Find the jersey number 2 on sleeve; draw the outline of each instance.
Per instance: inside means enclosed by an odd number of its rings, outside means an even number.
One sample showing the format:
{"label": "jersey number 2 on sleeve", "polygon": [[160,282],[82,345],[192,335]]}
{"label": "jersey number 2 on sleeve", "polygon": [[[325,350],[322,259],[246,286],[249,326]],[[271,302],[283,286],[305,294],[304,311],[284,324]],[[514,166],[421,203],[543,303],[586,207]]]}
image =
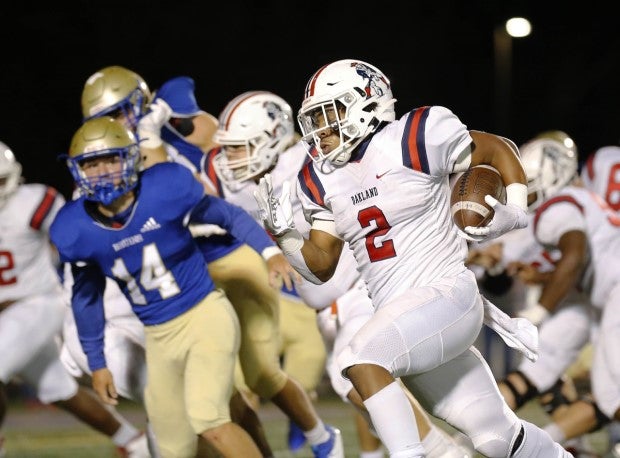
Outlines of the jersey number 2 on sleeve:
{"label": "jersey number 2 on sleeve", "polygon": [[[140,283],[145,290],[158,290],[163,300],[180,293],[180,290],[172,273],[167,269],[163,262],[155,244],[151,243],[143,247],[143,259],[140,277]],[[139,305],[146,305],[147,302],[136,281],[129,273],[122,258],[117,258],[111,270],[114,276],[125,282],[130,293],[133,303]]]}

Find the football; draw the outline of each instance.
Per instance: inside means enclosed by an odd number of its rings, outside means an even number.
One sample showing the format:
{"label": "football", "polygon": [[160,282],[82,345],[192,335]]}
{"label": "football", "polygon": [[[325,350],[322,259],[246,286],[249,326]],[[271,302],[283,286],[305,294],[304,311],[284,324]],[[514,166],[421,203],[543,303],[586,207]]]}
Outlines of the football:
{"label": "football", "polygon": [[505,187],[500,174],[495,168],[485,165],[480,165],[472,167],[457,177],[452,186],[450,203],[452,218],[457,227],[462,230],[468,226],[479,227],[487,225],[493,219],[494,211],[483,199],[489,194],[505,205],[506,199]]}

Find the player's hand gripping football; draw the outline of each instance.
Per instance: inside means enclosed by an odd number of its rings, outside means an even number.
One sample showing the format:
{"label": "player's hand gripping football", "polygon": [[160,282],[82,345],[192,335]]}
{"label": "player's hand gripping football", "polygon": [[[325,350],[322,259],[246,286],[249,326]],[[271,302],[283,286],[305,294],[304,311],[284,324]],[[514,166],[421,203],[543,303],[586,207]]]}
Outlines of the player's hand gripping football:
{"label": "player's hand gripping football", "polygon": [[528,220],[526,211],[521,208],[517,205],[510,203],[503,204],[490,195],[485,195],[485,202],[493,208],[494,212],[493,218],[487,226],[479,227],[468,226],[464,229],[467,235],[473,236],[477,241],[481,238],[490,239],[496,238],[509,231],[515,229],[523,228],[527,226]]}
{"label": "player's hand gripping football", "polygon": [[261,219],[266,229],[273,235],[277,237],[293,229],[294,225],[292,205],[290,199],[290,182],[284,181],[282,188],[282,195],[278,198],[274,193],[270,174],[267,174],[259,180],[258,191],[254,191],[254,196],[258,205]]}

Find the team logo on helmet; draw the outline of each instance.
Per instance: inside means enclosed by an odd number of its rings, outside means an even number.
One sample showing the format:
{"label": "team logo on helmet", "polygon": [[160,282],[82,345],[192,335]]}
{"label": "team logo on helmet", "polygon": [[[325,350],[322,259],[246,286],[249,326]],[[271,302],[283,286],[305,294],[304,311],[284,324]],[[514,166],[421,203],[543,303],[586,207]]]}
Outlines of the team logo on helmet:
{"label": "team logo on helmet", "polygon": [[263,106],[265,109],[269,118],[272,120],[281,119],[285,117],[285,116],[282,109],[279,105],[272,101],[266,101]]}
{"label": "team logo on helmet", "polygon": [[367,81],[366,85],[364,89],[367,98],[368,98],[374,95],[381,97],[385,94],[383,87],[389,88],[389,82],[380,74],[376,70],[363,63],[356,62],[349,64],[356,69],[357,74]]}

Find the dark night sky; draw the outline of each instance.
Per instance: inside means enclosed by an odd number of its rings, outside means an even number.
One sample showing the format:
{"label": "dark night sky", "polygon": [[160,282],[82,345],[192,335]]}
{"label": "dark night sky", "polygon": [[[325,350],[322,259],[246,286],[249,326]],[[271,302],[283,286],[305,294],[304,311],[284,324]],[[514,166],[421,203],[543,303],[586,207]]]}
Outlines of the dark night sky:
{"label": "dark night sky", "polygon": [[[23,164],[26,181],[49,183],[68,195],[72,185],[69,174],[56,157],[66,149],[81,120],[79,103],[82,86],[89,75],[106,65],[123,65],[141,74],[153,90],[172,76],[187,75],[197,80],[196,96],[202,108],[217,115],[228,100],[246,90],[266,89],[280,94],[297,110],[307,78],[324,63],[343,58],[359,58],[378,66],[391,79],[399,116],[419,105],[444,105],[453,110],[469,128],[502,134],[521,144],[542,130],[561,129],[575,137],[582,159],[595,148],[620,142],[620,29],[617,18],[603,2],[580,2],[568,7],[565,2],[489,0],[385,1],[362,6],[363,2],[261,1],[226,1],[218,5],[219,12],[209,12],[215,2],[184,1],[166,2],[135,0],[111,1],[73,0],[36,6],[30,2],[13,3],[16,13],[3,12],[0,38],[2,43],[0,79],[0,139],[10,146]],[[493,28],[512,14],[530,17],[534,28],[532,36],[513,41],[509,121],[504,125],[499,121],[495,102]]]}

